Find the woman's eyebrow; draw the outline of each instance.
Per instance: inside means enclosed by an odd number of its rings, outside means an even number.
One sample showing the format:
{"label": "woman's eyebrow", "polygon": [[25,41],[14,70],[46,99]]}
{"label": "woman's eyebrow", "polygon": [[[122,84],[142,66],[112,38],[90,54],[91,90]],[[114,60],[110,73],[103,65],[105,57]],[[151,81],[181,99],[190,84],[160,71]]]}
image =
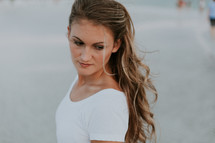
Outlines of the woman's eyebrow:
{"label": "woman's eyebrow", "polygon": [[97,42],[92,45],[100,44],[103,44],[105,42]]}
{"label": "woman's eyebrow", "polygon": [[[97,43],[93,43],[93,45],[99,44],[103,44],[105,42],[95,42]],[[79,41],[83,41],[81,39],[75,36],[71,36],[79,40]]]}
{"label": "woman's eyebrow", "polygon": [[75,36],[71,36],[73,37],[81,41],[83,41],[81,39]]}

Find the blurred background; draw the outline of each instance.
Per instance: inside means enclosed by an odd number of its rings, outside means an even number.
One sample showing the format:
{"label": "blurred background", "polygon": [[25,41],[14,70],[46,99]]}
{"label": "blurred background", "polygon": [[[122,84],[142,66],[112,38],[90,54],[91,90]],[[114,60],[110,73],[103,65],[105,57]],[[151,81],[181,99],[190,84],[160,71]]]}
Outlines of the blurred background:
{"label": "blurred background", "polygon": [[[208,4],[210,0],[203,1],[197,0],[185,0],[182,4],[176,0],[120,0],[128,9],[133,19],[136,30],[136,42],[140,50],[146,51],[144,62],[150,66],[154,82],[157,88],[159,95],[157,103],[153,106],[153,110],[157,124],[158,133],[158,143],[215,143],[215,41],[208,17]],[[70,53],[66,36],[68,20],[73,0],[0,0],[0,143],[56,143],[55,128],[55,112],[61,100],[66,94],[68,89],[76,74],[75,70],[70,59]]]}

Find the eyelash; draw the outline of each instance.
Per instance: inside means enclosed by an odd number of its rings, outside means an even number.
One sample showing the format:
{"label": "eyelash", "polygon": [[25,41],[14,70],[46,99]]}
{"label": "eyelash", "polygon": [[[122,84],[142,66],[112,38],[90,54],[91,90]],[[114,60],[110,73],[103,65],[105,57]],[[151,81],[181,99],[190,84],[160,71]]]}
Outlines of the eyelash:
{"label": "eyelash", "polygon": [[82,46],[84,43],[83,42],[75,41],[74,40],[74,44],[78,46]]}
{"label": "eyelash", "polygon": [[[78,46],[83,46],[84,44],[84,43],[80,41],[75,41],[74,39],[74,44]],[[97,45],[99,46],[93,46],[98,50],[103,50],[104,48],[104,46]]]}
{"label": "eyelash", "polygon": [[98,50],[103,50],[104,48],[104,46],[96,46],[94,47]]}

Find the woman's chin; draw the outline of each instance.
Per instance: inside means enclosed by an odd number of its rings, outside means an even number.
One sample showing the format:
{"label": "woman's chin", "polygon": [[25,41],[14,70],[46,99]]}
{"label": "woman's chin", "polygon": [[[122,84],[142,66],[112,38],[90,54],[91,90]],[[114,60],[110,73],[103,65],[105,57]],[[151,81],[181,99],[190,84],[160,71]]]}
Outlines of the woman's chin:
{"label": "woman's chin", "polygon": [[78,75],[85,76],[89,76],[93,74],[93,73],[88,70],[77,70]]}

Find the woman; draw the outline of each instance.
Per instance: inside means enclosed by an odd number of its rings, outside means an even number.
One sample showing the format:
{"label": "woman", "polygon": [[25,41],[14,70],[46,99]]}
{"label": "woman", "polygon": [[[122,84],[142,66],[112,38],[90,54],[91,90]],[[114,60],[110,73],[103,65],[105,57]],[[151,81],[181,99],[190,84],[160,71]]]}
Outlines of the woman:
{"label": "woman", "polygon": [[199,8],[200,12],[203,12],[205,8],[206,5],[205,0],[200,0],[199,3]]}
{"label": "woman", "polygon": [[182,8],[186,6],[186,2],[183,0],[178,0],[177,3],[178,8]]}
{"label": "woman", "polygon": [[209,17],[211,28],[211,34],[212,38],[215,38],[215,0],[214,0],[210,2],[209,5]]}
{"label": "woman", "polygon": [[134,40],[134,29],[132,21],[125,7],[119,3],[113,0],[75,0],[69,19],[68,36],[72,60],[77,71],[78,75],[71,86],[67,94],[58,107],[56,114],[56,123],[58,143],[117,143],[121,142],[132,143],[136,143],[139,141],[145,143],[147,139],[151,139],[155,134],[155,124],[153,118],[153,113],[150,112],[150,107],[146,95],[147,90],[152,91],[157,99],[157,93],[149,78],[149,68],[142,63],[135,53]]}

